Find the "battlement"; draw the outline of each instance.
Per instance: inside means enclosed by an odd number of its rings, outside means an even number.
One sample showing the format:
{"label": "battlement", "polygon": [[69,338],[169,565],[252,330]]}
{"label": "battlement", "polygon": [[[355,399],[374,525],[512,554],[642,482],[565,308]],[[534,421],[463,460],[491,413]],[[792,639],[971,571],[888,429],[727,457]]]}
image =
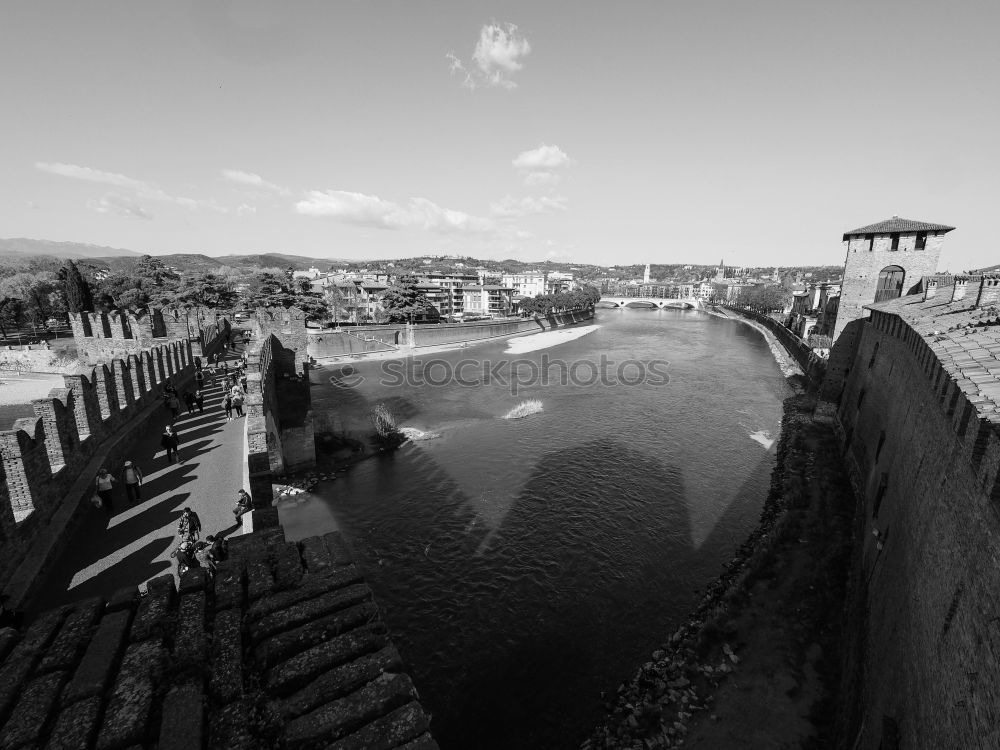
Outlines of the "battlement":
{"label": "battlement", "polygon": [[272,334],[279,342],[292,363],[297,374],[303,374],[310,359],[307,350],[308,343],[305,312],[299,308],[294,306],[289,308],[279,307],[267,307],[257,308],[255,312],[255,325],[258,337],[262,341]]}
{"label": "battlement", "polygon": [[52,389],[46,397],[32,402],[35,417],[18,419],[11,429],[0,432],[0,580],[4,580],[18,558],[18,551],[28,546],[65,502],[80,504],[83,498],[72,496],[71,489],[88,463],[104,444],[118,436],[147,406],[161,399],[164,382],[169,378],[176,382],[184,381],[194,373],[194,359],[191,342],[182,340],[160,344],[64,375],[64,387]]}
{"label": "battlement", "polygon": [[190,341],[195,356],[202,356],[221,334],[228,334],[230,322],[215,309],[200,307],[182,308],[181,307],[144,309],[139,311],[115,310],[108,312],[86,312],[68,313],[80,360],[93,364],[108,358],[121,357],[171,341]]}

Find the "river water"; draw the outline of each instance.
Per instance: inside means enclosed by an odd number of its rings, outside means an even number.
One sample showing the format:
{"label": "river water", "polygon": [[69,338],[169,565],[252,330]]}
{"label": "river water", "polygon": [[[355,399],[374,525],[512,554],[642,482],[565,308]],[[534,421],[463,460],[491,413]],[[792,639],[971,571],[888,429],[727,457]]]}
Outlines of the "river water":
{"label": "river water", "polygon": [[[279,504],[287,538],[298,539],[339,528],[350,542],[432,718],[434,732],[443,749],[575,748],[600,719],[605,691],[609,696],[666,640],[755,523],[768,488],[783,399],[790,393],[761,335],[747,326],[697,311],[599,310],[592,325],[488,343],[412,359],[325,367],[314,373],[314,406],[333,410],[338,431],[361,438],[374,433],[370,412],[379,403],[418,439],[359,463],[310,493]],[[528,416],[505,419],[517,406]]]}

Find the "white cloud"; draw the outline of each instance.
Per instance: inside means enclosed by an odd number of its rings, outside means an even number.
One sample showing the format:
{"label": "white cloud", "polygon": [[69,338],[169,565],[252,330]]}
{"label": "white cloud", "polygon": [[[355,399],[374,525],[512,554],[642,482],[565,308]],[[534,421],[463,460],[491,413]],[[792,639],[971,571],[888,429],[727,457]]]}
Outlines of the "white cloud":
{"label": "white cloud", "polygon": [[[226,212],[225,208],[217,204],[169,194],[149,183],[120,174],[72,164],[58,163],[36,162],[35,166],[40,170],[63,177],[110,185],[135,192],[140,198],[171,203],[191,209],[206,208],[221,212]],[[99,206],[107,197],[99,201],[94,204]]]}
{"label": "white cloud", "polygon": [[552,190],[561,180],[561,176],[553,172],[541,171],[532,171],[527,174],[524,179],[525,186],[529,188],[535,189]]}
{"label": "white cloud", "polygon": [[483,26],[469,65],[468,69],[454,53],[446,54],[452,74],[465,73],[463,85],[472,89],[482,86],[497,87],[513,90],[518,85],[509,77],[523,68],[522,59],[530,53],[531,47],[527,39],[518,33],[518,27],[513,24],[503,24],[491,23]]}
{"label": "white cloud", "polygon": [[238,215],[242,215],[255,214],[257,211],[256,207],[248,204],[241,204],[237,207],[236,212]]}
{"label": "white cloud", "polygon": [[112,214],[132,218],[136,218],[144,220],[150,220],[154,217],[138,203],[130,197],[115,193],[108,193],[99,200],[87,202],[88,209],[103,214]]}
{"label": "white cloud", "polygon": [[544,144],[535,149],[520,153],[512,162],[515,169],[535,171],[556,169],[569,165],[571,161],[566,153],[557,146],[550,146]]}
{"label": "white cloud", "polygon": [[567,210],[567,199],[562,196],[526,196],[520,199],[516,199],[508,195],[499,202],[491,204],[491,212],[497,217],[519,217],[534,214],[542,214]]}
{"label": "white cloud", "polygon": [[264,180],[261,176],[254,173],[250,173],[237,170],[223,169],[222,174],[225,179],[235,183],[251,187],[272,191],[284,195],[289,195],[290,191],[286,188],[277,184]]}
{"label": "white cloud", "polygon": [[475,216],[459,211],[443,208],[424,198],[411,198],[405,206],[376,196],[353,192],[329,190],[325,191],[308,191],[306,199],[295,204],[295,211],[303,215],[332,217],[346,222],[385,229],[404,229],[411,228],[444,233],[491,233],[497,228],[490,219]]}

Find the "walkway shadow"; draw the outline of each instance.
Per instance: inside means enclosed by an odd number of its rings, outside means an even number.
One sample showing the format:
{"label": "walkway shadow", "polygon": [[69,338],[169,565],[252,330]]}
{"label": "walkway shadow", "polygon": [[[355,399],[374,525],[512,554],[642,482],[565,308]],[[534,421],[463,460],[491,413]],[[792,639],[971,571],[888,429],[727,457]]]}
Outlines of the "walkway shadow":
{"label": "walkway shadow", "polygon": [[[108,596],[121,586],[137,584],[161,573],[165,567],[154,560],[173,545],[172,529],[189,494],[182,492],[152,500],[122,511],[122,498],[116,498],[117,513],[110,519],[97,509],[87,514],[74,534],[74,543],[67,549],[47,576],[42,592],[33,603],[32,610],[38,612],[81,598],[83,589]],[[158,533],[157,537],[139,549],[128,553],[123,552],[146,536]],[[76,586],[70,587],[78,574],[91,576]],[[136,514],[122,521],[121,516],[129,511]],[[101,569],[94,571],[86,570],[95,565]]]}

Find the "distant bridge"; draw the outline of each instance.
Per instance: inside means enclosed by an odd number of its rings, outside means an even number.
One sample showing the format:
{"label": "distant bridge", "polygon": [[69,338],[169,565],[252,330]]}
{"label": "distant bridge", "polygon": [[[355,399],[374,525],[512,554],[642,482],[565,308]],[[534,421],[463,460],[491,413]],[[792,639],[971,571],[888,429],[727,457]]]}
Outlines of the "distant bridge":
{"label": "distant bridge", "polygon": [[604,303],[613,307],[622,308],[633,305],[639,307],[673,308],[682,309],[701,309],[705,306],[699,298],[666,298],[642,297],[602,296],[598,304]]}

